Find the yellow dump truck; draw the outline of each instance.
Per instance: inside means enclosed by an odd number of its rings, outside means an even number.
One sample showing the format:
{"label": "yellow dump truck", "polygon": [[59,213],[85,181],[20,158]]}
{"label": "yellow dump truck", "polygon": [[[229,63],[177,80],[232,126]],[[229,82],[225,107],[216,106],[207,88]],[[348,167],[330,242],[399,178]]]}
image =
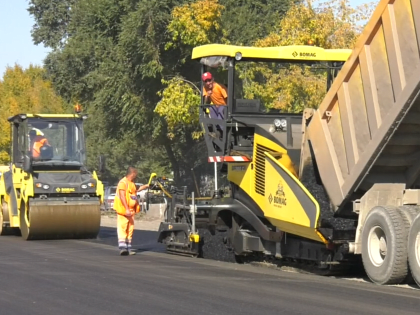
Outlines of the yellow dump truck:
{"label": "yellow dump truck", "polygon": [[[260,48],[219,45],[207,45],[195,48],[191,57],[201,62],[203,72],[216,67],[227,69],[228,103],[223,112],[223,119],[208,116],[207,111],[212,105],[201,105],[200,122],[204,128],[210,163],[219,161],[231,184],[232,198],[216,198],[205,204],[197,204],[185,197],[173,202],[160,229],[159,240],[171,250],[200,255],[200,238],[195,236],[201,228],[215,232],[225,229],[228,235],[223,240],[238,260],[274,259],[313,265],[324,271],[344,270],[360,262],[372,281],[379,284],[399,284],[405,281],[410,270],[415,281],[420,284],[420,43],[420,2],[416,0],[381,0],[353,50],[343,59],[345,52],[329,51],[316,47],[282,47]],[[326,79],[332,82],[324,99],[317,110],[307,109],[300,115],[274,113],[262,110],[264,103],[262,99],[244,99],[236,69],[247,63],[265,63],[274,70],[273,64],[301,64],[311,67],[320,62],[326,64]]]}
{"label": "yellow dump truck", "polygon": [[[2,207],[0,213],[0,235],[19,234],[26,240],[41,239],[86,238],[95,238],[99,232],[100,224],[100,205],[103,200],[103,186],[96,173],[88,171],[86,167],[86,151],[83,124],[88,115],[76,113],[67,115],[37,114],[20,114],[9,118],[11,129],[11,162],[9,166],[5,166],[0,179],[0,195]],[[99,171],[103,170],[104,166],[102,162]]]}

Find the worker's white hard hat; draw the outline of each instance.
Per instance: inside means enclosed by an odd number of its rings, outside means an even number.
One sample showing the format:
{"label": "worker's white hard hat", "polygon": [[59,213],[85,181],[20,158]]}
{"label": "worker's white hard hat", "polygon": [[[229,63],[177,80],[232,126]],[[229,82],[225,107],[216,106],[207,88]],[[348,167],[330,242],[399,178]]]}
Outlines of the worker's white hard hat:
{"label": "worker's white hard hat", "polygon": [[44,136],[44,133],[40,130],[36,128],[32,128],[29,133],[32,134],[39,136]]}

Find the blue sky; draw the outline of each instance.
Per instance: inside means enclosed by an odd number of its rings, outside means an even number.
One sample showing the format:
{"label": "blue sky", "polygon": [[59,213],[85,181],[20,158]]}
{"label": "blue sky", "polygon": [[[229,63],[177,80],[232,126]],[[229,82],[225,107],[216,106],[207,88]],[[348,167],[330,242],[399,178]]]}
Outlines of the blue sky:
{"label": "blue sky", "polygon": [[12,66],[16,63],[26,68],[32,63],[33,64],[42,65],[42,61],[50,50],[41,44],[37,46],[32,43],[31,30],[34,22],[26,9],[27,9],[29,2],[26,0],[0,0],[0,77],[2,77],[7,66]]}
{"label": "blue sky", "polygon": [[[50,50],[49,48],[45,48],[42,44],[38,45],[34,45],[30,34],[34,22],[27,10],[28,4],[28,0],[0,0],[0,79],[8,66],[12,66],[16,63],[27,69],[30,64],[41,65],[44,59]],[[370,2],[370,0],[350,0],[350,4],[354,7],[364,3]]]}

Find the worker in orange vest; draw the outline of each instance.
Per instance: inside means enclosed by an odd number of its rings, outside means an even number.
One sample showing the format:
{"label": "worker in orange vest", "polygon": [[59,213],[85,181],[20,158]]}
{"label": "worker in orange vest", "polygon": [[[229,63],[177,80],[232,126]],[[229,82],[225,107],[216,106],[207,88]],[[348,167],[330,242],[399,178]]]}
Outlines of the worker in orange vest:
{"label": "worker in orange vest", "polygon": [[31,153],[33,158],[39,158],[41,153],[41,147],[46,146],[50,146],[47,139],[44,135],[39,129],[34,128],[32,129],[31,129],[29,133],[30,141],[30,147]]}
{"label": "worker in orange vest", "polygon": [[119,181],[115,195],[114,206],[114,210],[118,213],[117,221],[118,246],[120,250],[120,255],[135,255],[135,252],[133,251],[131,246],[134,228],[134,215],[140,211],[140,206],[138,202],[136,192],[149,188],[149,185],[144,185],[136,189],[135,180],[138,173],[136,169],[130,166],[127,171],[126,176]]}

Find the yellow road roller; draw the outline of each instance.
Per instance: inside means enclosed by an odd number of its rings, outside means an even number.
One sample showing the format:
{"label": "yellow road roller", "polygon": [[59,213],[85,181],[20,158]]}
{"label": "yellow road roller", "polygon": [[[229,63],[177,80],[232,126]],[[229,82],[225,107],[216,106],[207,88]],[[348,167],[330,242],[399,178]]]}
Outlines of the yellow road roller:
{"label": "yellow road roller", "polygon": [[[21,235],[25,240],[46,239],[72,239],[95,238],[100,230],[100,206],[103,201],[104,190],[103,185],[95,171],[91,172],[86,168],[86,151],[83,124],[87,116],[79,111],[72,114],[20,114],[10,117],[11,135],[10,165],[2,168],[0,183],[0,194],[2,206],[0,213],[0,235],[13,234]],[[102,172],[104,168],[104,160],[101,156],[98,171]]]}

